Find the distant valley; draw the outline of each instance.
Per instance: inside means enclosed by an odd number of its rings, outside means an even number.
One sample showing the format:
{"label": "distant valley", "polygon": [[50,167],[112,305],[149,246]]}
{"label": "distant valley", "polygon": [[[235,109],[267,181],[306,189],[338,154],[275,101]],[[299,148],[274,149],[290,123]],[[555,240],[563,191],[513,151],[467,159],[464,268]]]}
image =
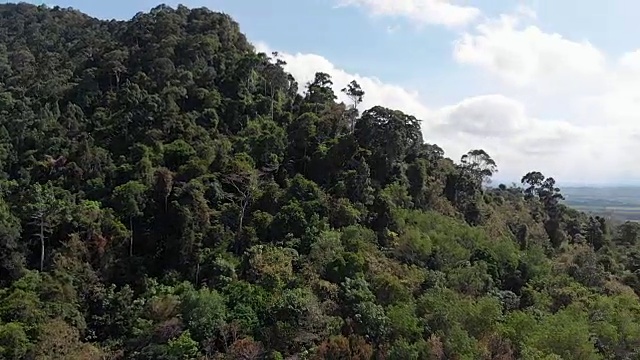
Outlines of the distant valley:
{"label": "distant valley", "polygon": [[573,208],[598,215],[609,217],[616,220],[623,221],[640,221],[640,187],[636,186],[604,187],[588,187],[562,187],[562,193],[566,198],[565,203]]}

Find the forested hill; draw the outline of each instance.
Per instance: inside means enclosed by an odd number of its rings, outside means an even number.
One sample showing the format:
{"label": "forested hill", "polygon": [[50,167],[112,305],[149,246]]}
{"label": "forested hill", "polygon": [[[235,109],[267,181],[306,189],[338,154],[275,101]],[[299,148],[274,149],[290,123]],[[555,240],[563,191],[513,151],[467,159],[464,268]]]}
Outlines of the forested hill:
{"label": "forested hill", "polygon": [[639,224],[628,223],[615,229],[602,218],[588,216],[564,206],[554,180],[535,171],[523,175],[521,187],[482,188],[498,168],[486,151],[472,150],[461,159],[447,159],[440,147],[424,142],[419,119],[396,110],[379,107],[360,109],[365,94],[357,83],[338,84],[351,101],[338,104],[329,74],[317,73],[314,82],[298,85],[275,54],[258,54],[229,16],[203,9],[157,7],[128,21],[101,21],[69,9],[3,4],[0,10],[0,359],[391,359],[395,360],[494,359],[556,360],[637,359],[640,355],[640,265]]}

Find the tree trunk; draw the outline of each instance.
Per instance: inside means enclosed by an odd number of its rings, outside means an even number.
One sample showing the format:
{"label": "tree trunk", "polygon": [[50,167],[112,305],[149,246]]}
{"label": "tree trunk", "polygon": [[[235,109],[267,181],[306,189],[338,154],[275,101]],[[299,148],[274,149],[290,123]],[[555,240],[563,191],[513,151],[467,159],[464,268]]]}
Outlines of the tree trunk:
{"label": "tree trunk", "polygon": [[44,220],[42,217],[40,220],[40,235],[39,233],[41,249],[40,260],[40,271],[42,272],[44,267],[45,251],[45,247],[44,226]]}
{"label": "tree trunk", "polygon": [[200,265],[200,261],[199,257],[198,257],[196,269],[195,279],[195,283],[196,289],[199,285],[199,279]]}
{"label": "tree trunk", "polygon": [[307,153],[307,144],[305,140],[305,142],[303,156],[303,172],[304,176],[307,176],[307,157],[306,159]]}
{"label": "tree trunk", "polygon": [[274,118],[274,92],[273,85],[271,85],[271,119],[273,122]]}
{"label": "tree trunk", "polygon": [[247,200],[243,200],[241,207],[241,211],[239,219],[238,233],[240,234],[242,232],[243,226],[243,222],[245,215],[248,202]]}
{"label": "tree trunk", "polygon": [[134,235],[133,222],[133,217],[130,216],[130,231],[131,233],[130,238],[129,255],[132,256],[133,252]]}

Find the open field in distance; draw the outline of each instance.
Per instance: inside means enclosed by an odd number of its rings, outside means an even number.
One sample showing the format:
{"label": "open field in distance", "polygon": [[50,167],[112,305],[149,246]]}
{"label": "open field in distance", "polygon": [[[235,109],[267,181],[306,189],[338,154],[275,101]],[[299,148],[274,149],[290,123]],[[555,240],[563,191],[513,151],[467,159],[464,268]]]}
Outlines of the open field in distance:
{"label": "open field in distance", "polygon": [[627,186],[625,187],[566,187],[562,188],[562,192],[566,199],[565,203],[573,208],[598,215],[609,217],[621,221],[640,221],[640,187],[635,187]]}

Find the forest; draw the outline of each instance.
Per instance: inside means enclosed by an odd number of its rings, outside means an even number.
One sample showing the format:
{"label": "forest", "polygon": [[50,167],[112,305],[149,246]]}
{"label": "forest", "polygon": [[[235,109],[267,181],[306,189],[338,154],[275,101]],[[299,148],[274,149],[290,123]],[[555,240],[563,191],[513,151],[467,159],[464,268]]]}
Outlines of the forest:
{"label": "forest", "polygon": [[490,359],[557,360],[640,359],[640,224],[629,222],[618,224],[567,207],[553,177],[532,169],[518,184],[486,186],[499,168],[486,151],[472,148],[460,159],[451,159],[420,130],[420,118],[380,106],[360,108],[366,94],[357,82],[336,85],[350,101],[338,102],[330,74],[317,73],[312,83],[300,84],[287,72],[278,54],[257,53],[230,16],[203,8],[158,6],[127,21],[95,19],[74,9],[18,4],[0,4],[0,359],[198,359],[467,360]]}

